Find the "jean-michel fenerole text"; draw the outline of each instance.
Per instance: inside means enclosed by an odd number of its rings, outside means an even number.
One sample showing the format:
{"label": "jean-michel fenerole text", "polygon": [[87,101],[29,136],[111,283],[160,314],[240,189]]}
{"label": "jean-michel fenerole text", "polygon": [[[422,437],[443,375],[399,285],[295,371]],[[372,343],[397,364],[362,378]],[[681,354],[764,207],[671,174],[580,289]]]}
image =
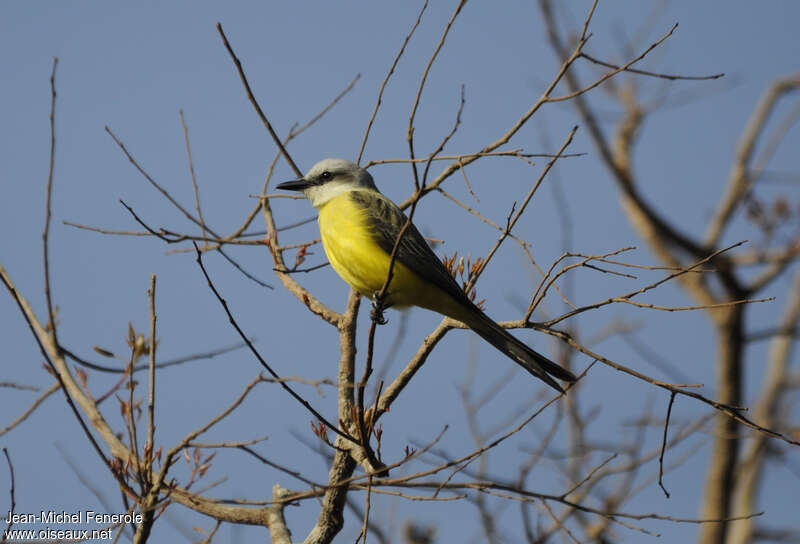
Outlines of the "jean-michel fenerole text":
{"label": "jean-michel fenerole text", "polygon": [[6,523],[19,524],[96,524],[141,523],[143,516],[141,513],[117,513],[111,514],[98,512],[91,510],[79,510],[74,512],[60,511],[52,511],[44,510],[37,513],[17,513],[7,512],[5,518]]}

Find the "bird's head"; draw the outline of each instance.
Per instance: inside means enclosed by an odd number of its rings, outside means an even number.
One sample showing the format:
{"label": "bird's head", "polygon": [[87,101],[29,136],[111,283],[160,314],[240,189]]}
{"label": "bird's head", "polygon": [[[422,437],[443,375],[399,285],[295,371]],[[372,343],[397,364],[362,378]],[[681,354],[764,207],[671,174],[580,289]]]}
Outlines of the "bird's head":
{"label": "bird's head", "polygon": [[377,190],[373,178],[366,170],[347,160],[335,158],[326,158],[315,164],[302,178],[285,182],[277,185],[278,189],[298,191],[302,191],[314,207],[319,207],[340,194],[357,189],[364,189]]}

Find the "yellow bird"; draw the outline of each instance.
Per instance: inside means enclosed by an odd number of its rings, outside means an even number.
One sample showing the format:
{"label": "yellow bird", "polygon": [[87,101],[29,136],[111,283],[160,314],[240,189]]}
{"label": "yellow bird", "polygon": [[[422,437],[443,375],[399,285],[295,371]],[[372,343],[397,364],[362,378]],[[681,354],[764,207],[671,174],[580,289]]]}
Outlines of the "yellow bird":
{"label": "yellow bird", "polygon": [[[387,278],[391,253],[407,217],[395,204],[379,192],[372,177],[366,170],[347,160],[328,158],[316,163],[303,178],[279,184],[278,189],[301,191],[319,212],[318,220],[324,250],[334,270],[350,285],[365,296],[371,298],[381,290]],[[527,346],[490,318],[471,301],[412,224],[402,237],[393,268],[393,276],[384,302],[387,307],[417,306],[434,311],[462,322],[495,347],[529,372],[560,392],[562,388],[553,378],[569,382],[577,380],[573,374]]]}

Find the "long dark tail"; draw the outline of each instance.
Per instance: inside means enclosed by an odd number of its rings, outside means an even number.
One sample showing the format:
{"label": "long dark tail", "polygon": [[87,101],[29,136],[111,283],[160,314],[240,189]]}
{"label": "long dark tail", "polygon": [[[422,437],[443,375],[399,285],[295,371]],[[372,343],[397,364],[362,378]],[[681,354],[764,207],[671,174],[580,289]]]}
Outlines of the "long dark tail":
{"label": "long dark tail", "polygon": [[495,322],[476,307],[472,313],[464,322],[484,339],[516,362],[531,374],[540,379],[563,394],[563,389],[552,377],[572,383],[577,379],[573,373],[551,361],[523,343]]}

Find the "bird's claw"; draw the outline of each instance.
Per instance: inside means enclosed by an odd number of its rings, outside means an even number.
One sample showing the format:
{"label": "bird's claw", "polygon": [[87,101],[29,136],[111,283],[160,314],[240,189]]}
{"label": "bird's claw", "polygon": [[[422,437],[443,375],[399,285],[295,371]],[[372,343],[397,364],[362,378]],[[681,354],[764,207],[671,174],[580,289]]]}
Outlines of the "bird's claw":
{"label": "bird's claw", "polygon": [[371,305],[372,306],[370,314],[372,321],[379,325],[385,325],[389,321],[384,317],[383,312],[384,308],[383,301],[378,295],[380,293],[375,293],[372,300]]}

